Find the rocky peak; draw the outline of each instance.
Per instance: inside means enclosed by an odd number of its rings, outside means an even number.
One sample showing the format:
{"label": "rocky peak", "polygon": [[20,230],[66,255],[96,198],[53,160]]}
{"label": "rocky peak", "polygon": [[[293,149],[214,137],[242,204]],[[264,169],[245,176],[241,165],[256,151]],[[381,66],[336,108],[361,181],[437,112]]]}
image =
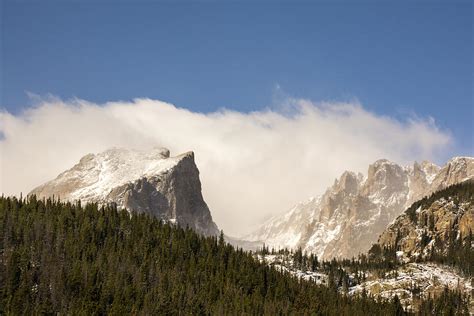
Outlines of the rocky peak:
{"label": "rocky peak", "polygon": [[358,190],[360,182],[360,180],[357,175],[353,172],[347,171],[345,171],[341,176],[335,183],[332,189],[333,192],[343,192],[347,194],[356,194]]}
{"label": "rocky peak", "polygon": [[429,161],[423,160],[420,166],[421,169],[424,173],[426,177],[428,183],[431,183],[438,172],[439,172],[440,168],[439,166]]}
{"label": "rocky peak", "polygon": [[432,184],[432,191],[440,190],[448,186],[465,180],[471,177],[474,173],[474,158],[470,157],[454,157],[448,161],[446,165],[442,167],[434,178]]}
{"label": "rocky peak", "polygon": [[100,204],[116,203],[118,207],[141,213],[147,213],[167,221],[176,222],[183,226],[188,226],[202,233],[209,235],[218,234],[218,229],[213,221],[209,210],[202,197],[199,171],[195,165],[193,152],[188,152],[171,158],[168,148],[157,148],[147,151],[132,150],[121,148],[113,148],[97,154],[89,154],[81,158],[78,164],[61,174],[56,178],[32,190],[30,194],[34,194],[41,198],[53,196],[59,197],[64,200],[88,202],[96,202]]}
{"label": "rocky peak", "polygon": [[407,176],[402,167],[396,164],[385,159],[381,159],[370,165],[368,169],[368,176],[363,189],[365,194],[370,195],[381,192],[387,194],[394,191],[398,190],[404,186],[407,180]]}
{"label": "rocky peak", "polygon": [[427,194],[427,188],[429,188],[440,167],[428,161],[424,161],[421,163],[415,162],[411,168],[409,167],[407,168],[409,180],[409,193],[407,197],[406,206],[410,205],[414,202],[420,199]]}

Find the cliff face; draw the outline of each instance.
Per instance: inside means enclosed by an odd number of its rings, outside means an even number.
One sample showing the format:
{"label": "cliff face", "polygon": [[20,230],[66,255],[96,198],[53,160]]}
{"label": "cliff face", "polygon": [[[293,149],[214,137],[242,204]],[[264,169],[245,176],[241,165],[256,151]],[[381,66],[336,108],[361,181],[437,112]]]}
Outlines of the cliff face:
{"label": "cliff face", "polygon": [[435,252],[442,255],[447,255],[450,247],[454,247],[456,243],[460,245],[470,238],[474,232],[474,181],[470,180],[463,183],[438,192],[429,198],[425,198],[414,204],[405,212],[396,219],[380,236],[378,242],[383,247],[394,247],[401,258],[407,261],[413,261],[419,259],[429,259]]}
{"label": "cliff face", "polygon": [[114,148],[96,155],[90,154],[83,157],[77,165],[61,174],[56,178],[32,190],[29,195],[36,194],[39,198],[54,196],[59,197],[63,200],[80,200],[84,203],[91,202],[96,202],[100,204],[111,203],[116,203],[118,207],[141,213],[146,213],[169,222],[177,223],[184,227],[188,226],[205,235],[216,235],[219,231],[202,196],[199,175],[199,171],[194,162],[194,154],[190,152],[174,157],[170,157],[169,150],[161,148],[156,148],[150,151],[138,151]]}
{"label": "cliff face", "polygon": [[327,259],[335,257],[350,257],[367,252],[372,244],[377,242],[378,237],[392,221],[414,202],[435,191],[474,176],[474,159],[467,157],[451,159],[446,165],[441,168],[429,162],[416,163],[412,166],[403,167],[384,159],[376,161],[368,167],[367,177],[351,172],[345,172],[321,197],[313,198],[306,202],[298,204],[286,214],[271,219],[255,232],[243,238],[252,241],[261,241],[272,247],[285,247],[292,248],[301,247],[304,251],[316,253],[320,258]]}

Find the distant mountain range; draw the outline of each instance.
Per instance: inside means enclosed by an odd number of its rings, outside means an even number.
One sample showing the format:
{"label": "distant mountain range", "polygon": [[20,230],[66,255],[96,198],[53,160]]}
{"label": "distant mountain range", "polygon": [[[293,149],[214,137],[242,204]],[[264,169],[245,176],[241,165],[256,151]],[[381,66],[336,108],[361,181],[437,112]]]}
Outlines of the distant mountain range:
{"label": "distant mountain range", "polygon": [[177,223],[184,227],[188,226],[205,235],[217,235],[219,231],[217,226],[213,221],[210,211],[202,196],[198,169],[195,164],[193,151],[172,158],[168,149],[162,148],[156,148],[146,151],[113,148],[98,154],[89,154],[80,159],[79,163],[59,175],[54,179],[32,190],[29,195],[35,194],[38,198],[55,196],[63,200],[75,201],[80,199],[82,203],[93,202],[102,205],[108,203],[116,203],[119,208],[123,208],[140,213],[146,213],[162,219],[168,222]]}
{"label": "distant mountain range", "polygon": [[301,248],[305,251],[317,254],[321,259],[329,259],[335,257],[351,257],[356,256],[360,253],[366,253],[387,227],[391,223],[414,202],[431,193],[451,185],[474,177],[474,158],[468,157],[455,157],[448,161],[445,166],[441,167],[427,161],[404,167],[384,159],[377,161],[369,166],[367,177],[347,171],[327,189],[323,195],[298,204],[285,214],[272,218],[253,233],[242,239],[263,243],[270,247],[279,248]]}
{"label": "distant mountain range", "polygon": [[[377,161],[369,166],[367,176],[345,171],[323,195],[298,204],[286,214],[272,218],[253,233],[241,239],[226,237],[232,244],[249,249],[254,249],[263,243],[270,247],[295,249],[301,247],[303,251],[314,253],[320,258],[350,257],[367,252],[390,223],[414,202],[433,192],[474,177],[474,157],[454,157],[443,168],[427,161],[404,167],[384,159]],[[100,204],[116,203],[118,207],[141,213],[150,214],[165,221],[187,226],[205,235],[217,235],[219,230],[202,195],[198,169],[192,151],[172,158],[168,149],[156,148],[146,151],[113,148],[98,154],[89,154],[80,159],[79,163],[52,180],[29,192],[40,198],[54,196],[70,201],[93,202]]]}

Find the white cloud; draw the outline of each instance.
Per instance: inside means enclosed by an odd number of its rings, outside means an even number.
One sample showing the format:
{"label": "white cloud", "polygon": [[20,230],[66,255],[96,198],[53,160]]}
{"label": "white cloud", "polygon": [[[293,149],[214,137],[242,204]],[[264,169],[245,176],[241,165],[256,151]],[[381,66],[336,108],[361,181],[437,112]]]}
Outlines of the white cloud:
{"label": "white cloud", "polygon": [[265,110],[246,114],[228,110],[207,114],[195,113],[160,101],[141,99],[130,102],[113,102],[99,105],[80,100],[66,101],[49,98],[17,116],[4,112],[0,113],[0,131],[4,136],[0,141],[0,191],[6,194],[26,193],[36,186],[55,177],[59,173],[75,164],[84,155],[91,152],[99,152],[112,146],[140,148],[158,145],[169,148],[174,155],[193,149],[200,172],[204,196],[218,225],[231,235],[240,235],[248,232],[266,216],[284,211],[300,200],[319,194],[346,169],[365,173],[369,163],[380,158],[387,158],[400,163],[407,163],[417,159],[437,159],[437,154],[451,143],[450,135],[437,128],[433,119],[413,118],[401,121],[369,112],[357,103],[315,103],[305,100],[286,99],[283,110]]}

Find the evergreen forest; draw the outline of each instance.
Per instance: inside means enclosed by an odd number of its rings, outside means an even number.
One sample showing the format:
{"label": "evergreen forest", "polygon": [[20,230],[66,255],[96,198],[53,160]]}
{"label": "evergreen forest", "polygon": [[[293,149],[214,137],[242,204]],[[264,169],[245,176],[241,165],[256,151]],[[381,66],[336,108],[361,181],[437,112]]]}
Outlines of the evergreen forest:
{"label": "evergreen forest", "polygon": [[[232,246],[224,241],[223,233],[217,237],[204,237],[187,228],[171,225],[144,214],[131,214],[112,205],[100,207],[96,204],[65,203],[54,199],[38,200],[33,196],[28,198],[0,197],[0,315],[41,314],[122,315],[126,314],[147,315],[400,315],[405,314],[398,299],[380,301],[366,295],[352,296],[342,293],[334,286],[318,285],[314,282],[301,280],[255,259],[254,254]],[[465,313],[465,298],[447,291],[450,310],[461,315]],[[432,300],[424,303],[429,314],[438,303]]]}

